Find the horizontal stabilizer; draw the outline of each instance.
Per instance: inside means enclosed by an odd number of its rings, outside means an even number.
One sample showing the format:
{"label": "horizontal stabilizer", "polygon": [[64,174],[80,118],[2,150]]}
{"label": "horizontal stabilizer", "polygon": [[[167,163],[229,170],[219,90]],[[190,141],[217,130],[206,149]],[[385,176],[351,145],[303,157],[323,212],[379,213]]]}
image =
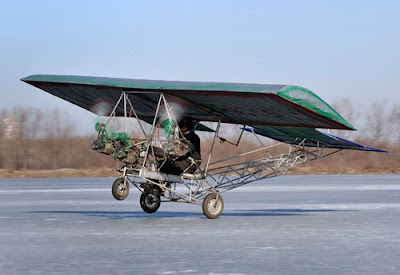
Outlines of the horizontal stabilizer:
{"label": "horizontal stabilizer", "polygon": [[327,135],[332,137],[336,139],[336,142],[335,142],[337,146],[344,146],[341,148],[346,149],[362,150],[367,151],[381,152],[388,153],[388,151],[371,147],[354,142],[340,137],[338,137],[328,133],[324,133]]}
{"label": "horizontal stabilizer", "polygon": [[367,146],[342,138],[336,136],[328,133],[324,133],[312,128],[283,127],[270,127],[259,126],[255,127],[247,127],[243,129],[247,131],[251,132],[282,142],[295,145],[303,144],[308,147],[321,147],[339,149],[344,149],[381,152],[388,152],[388,151],[375,148]]}

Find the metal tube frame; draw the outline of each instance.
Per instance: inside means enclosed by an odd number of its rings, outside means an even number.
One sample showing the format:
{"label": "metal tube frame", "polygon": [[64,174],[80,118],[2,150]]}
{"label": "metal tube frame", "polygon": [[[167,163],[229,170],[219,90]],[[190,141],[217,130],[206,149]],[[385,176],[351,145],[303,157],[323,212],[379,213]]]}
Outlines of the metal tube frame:
{"label": "metal tube frame", "polygon": [[[296,145],[283,143],[279,143],[262,147],[252,151],[246,152],[220,160],[211,163],[216,141],[219,134],[221,123],[221,119],[218,123],[207,162],[203,170],[199,167],[199,172],[190,175],[184,174],[179,176],[175,175],[168,175],[155,171],[150,171],[146,164],[149,154],[154,154],[151,146],[154,140],[154,132],[156,128],[157,117],[160,111],[161,103],[163,102],[169,117],[175,119],[168,108],[169,104],[163,93],[161,93],[158,102],[150,132],[146,136],[146,153],[142,167],[138,169],[126,167],[120,170],[121,176],[125,178],[125,182],[129,182],[142,192],[146,192],[142,183],[151,184],[157,187],[162,191],[161,195],[169,201],[197,204],[201,204],[205,196],[212,192],[222,193],[256,181],[265,179],[285,174],[290,169],[298,165],[326,157],[342,150],[343,149],[333,149],[327,152],[323,144],[317,143],[315,147],[305,147],[305,139]],[[127,112],[127,101],[131,108],[135,109],[129,100],[128,96],[124,91],[109,117],[114,115],[118,104],[124,97],[125,119]],[[243,162],[235,163],[240,157],[253,155],[262,152],[265,154],[263,157]],[[286,147],[286,153],[271,155],[270,149],[277,146]],[[235,145],[239,145],[239,142],[244,131],[242,131],[238,141]],[[135,116],[140,124],[139,118],[135,111]],[[231,164],[225,164],[229,162],[234,162]],[[144,183],[139,181],[144,179]]]}

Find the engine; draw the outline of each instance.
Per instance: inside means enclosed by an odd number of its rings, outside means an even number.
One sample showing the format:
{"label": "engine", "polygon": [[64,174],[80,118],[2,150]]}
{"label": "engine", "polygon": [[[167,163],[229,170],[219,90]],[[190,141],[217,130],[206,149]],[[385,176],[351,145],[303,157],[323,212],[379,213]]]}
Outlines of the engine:
{"label": "engine", "polygon": [[106,129],[106,125],[102,124],[96,123],[96,130],[98,130],[98,135],[97,139],[92,142],[91,148],[96,151],[100,153],[108,155],[112,155],[116,159],[132,165],[138,163],[140,159],[141,152],[145,150],[144,145],[137,145],[135,140],[131,140],[126,133],[122,132],[118,133],[113,132],[109,134]]}

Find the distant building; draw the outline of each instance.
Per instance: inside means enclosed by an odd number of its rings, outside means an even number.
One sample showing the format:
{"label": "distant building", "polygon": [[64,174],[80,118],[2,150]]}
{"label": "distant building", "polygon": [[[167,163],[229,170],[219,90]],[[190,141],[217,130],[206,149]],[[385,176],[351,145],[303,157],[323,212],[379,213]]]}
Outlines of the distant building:
{"label": "distant building", "polygon": [[4,119],[3,118],[4,132],[4,138],[7,139],[14,139],[20,137],[21,133],[21,124],[19,120],[12,116],[9,117]]}

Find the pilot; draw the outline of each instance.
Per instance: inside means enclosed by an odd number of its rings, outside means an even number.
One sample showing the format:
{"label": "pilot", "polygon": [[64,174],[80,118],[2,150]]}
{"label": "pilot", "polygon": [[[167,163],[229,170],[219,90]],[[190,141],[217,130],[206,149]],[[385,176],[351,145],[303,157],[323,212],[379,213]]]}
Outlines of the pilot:
{"label": "pilot", "polygon": [[193,173],[197,170],[199,162],[201,161],[201,153],[200,140],[199,136],[195,132],[195,123],[193,119],[189,117],[184,117],[178,124],[180,129],[181,135],[179,136],[183,137],[183,141],[187,148],[184,155],[169,159],[162,165],[160,171],[165,173],[179,175],[183,173]]}
{"label": "pilot", "polygon": [[180,122],[179,125],[181,132],[183,136],[189,143],[190,152],[191,156],[192,157],[197,160],[201,160],[201,153],[200,140],[199,136],[195,133],[195,123],[192,118],[188,117],[184,117]]}

